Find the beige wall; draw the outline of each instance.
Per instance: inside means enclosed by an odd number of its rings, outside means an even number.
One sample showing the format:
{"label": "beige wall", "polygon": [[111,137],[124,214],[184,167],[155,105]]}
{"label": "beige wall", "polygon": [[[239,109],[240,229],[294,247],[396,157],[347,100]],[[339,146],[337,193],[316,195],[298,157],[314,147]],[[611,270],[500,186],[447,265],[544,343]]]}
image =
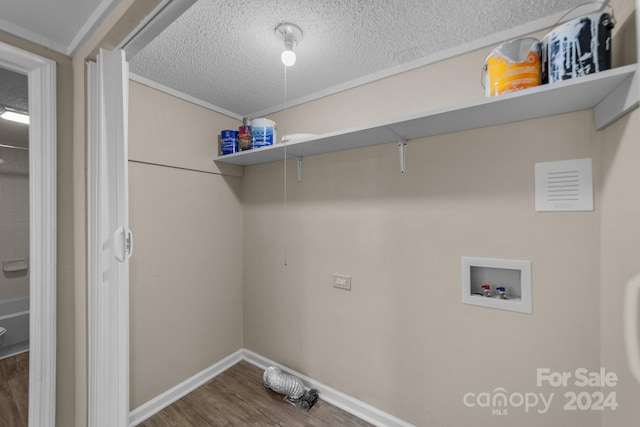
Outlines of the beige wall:
{"label": "beige wall", "polygon": [[[211,159],[217,150],[217,134],[220,129],[239,126],[237,121],[131,81],[130,86],[130,147],[129,152],[130,226],[135,236],[135,253],[130,263],[131,326],[131,409],[135,408],[242,348],[242,207],[240,199],[241,177],[220,175]],[[228,168],[231,174],[240,175],[242,168]]]}
{"label": "beige wall", "polygon": [[[0,148],[0,266],[4,261],[19,260],[29,261],[29,152],[7,148]],[[0,300],[8,300],[29,296],[29,268],[18,271],[0,271]],[[0,144],[15,145],[12,141],[3,140],[0,127]],[[28,133],[28,127],[24,125],[18,125],[23,127],[23,133]],[[26,135],[26,142],[17,146],[25,146],[29,143]]]}
{"label": "beige wall", "polygon": [[621,378],[617,391],[621,410],[605,414],[603,426],[620,427],[635,426],[640,416],[640,409],[637,403],[640,399],[640,385],[634,380],[628,367],[622,330],[623,296],[627,281],[640,272],[640,201],[632,195],[637,194],[637,184],[640,180],[640,170],[637,165],[640,158],[640,149],[638,142],[640,135],[640,111],[635,111],[603,132],[602,136],[604,153],[604,176],[602,196],[602,228],[601,323],[602,365],[618,373]]}
{"label": "beige wall", "polygon": [[[627,279],[638,271],[637,209],[625,197],[637,179],[638,112],[633,113],[602,133],[594,135],[588,111],[409,142],[408,175],[399,176],[395,144],[309,158],[304,160],[303,183],[295,183],[293,162],[289,164],[289,207],[282,209],[282,164],[270,164],[246,168],[246,178],[239,182],[240,168],[220,169],[208,162],[213,136],[231,120],[172,99],[163,99],[179,111],[180,121],[157,120],[163,114],[152,91],[132,83],[131,154],[131,219],[136,238],[136,256],[132,260],[132,409],[243,345],[417,424],[464,425],[474,422],[481,425],[599,425],[599,415],[563,412],[557,397],[548,416],[515,413],[501,418],[461,405],[463,393],[489,391],[501,386],[510,391],[535,391],[535,367],[546,366],[560,370],[603,365],[629,378],[622,352],[619,295]],[[73,62],[69,58],[0,32],[0,40],[55,60],[58,66],[58,289],[57,426],[84,426],[86,418],[86,299],[84,193],[84,62],[100,45],[113,46],[155,3],[136,11],[133,0],[124,0]],[[479,67],[487,53],[480,51],[291,109],[287,124],[277,115],[281,133],[321,132],[379,121],[480,96]],[[534,315],[525,315],[461,305],[459,259],[463,255],[532,259]],[[594,157],[597,209],[590,213],[536,214],[533,210],[533,163],[580,157]],[[620,409],[603,417],[605,426],[632,425],[639,388],[625,378],[619,388]],[[353,275],[353,291],[343,292],[330,287],[332,272]],[[182,113],[191,109],[206,118],[193,127]],[[144,161],[204,171],[187,171],[139,163]],[[453,73],[460,76],[456,84],[446,84]],[[629,10],[627,0],[615,10]],[[174,223],[185,224],[185,230],[175,230]],[[282,265],[286,246],[288,266]]]}
{"label": "beige wall", "polygon": [[[601,364],[620,375],[620,383],[616,390],[620,407],[618,411],[604,413],[602,427],[634,427],[640,417],[640,386],[633,378],[626,358],[622,318],[625,286],[628,280],[640,273],[640,200],[634,196],[637,192],[637,184],[640,180],[640,170],[638,166],[640,158],[640,111],[636,110],[598,134],[603,150],[601,253]],[[621,64],[634,63],[637,57],[637,45],[634,41],[636,26],[633,17],[633,2],[624,0],[611,1],[618,19],[614,46],[619,46],[615,60]]]}
{"label": "beige wall", "polygon": [[[457,57],[413,70],[314,101],[288,110],[286,115],[282,112],[270,115],[278,124],[278,134],[307,133],[321,133],[388,121],[392,119],[443,107],[447,107],[483,97],[484,91],[480,84],[481,68],[489,49],[472,52],[464,56]],[[341,106],[340,113],[334,111],[336,105]]]}
{"label": "beige wall", "polygon": [[[244,180],[240,169],[222,170],[208,161],[216,131],[236,124],[223,117],[133,83],[131,93],[131,219],[136,238],[136,256],[132,260],[132,409],[216,361],[242,345],[418,425],[538,425],[627,426],[637,419],[638,386],[629,380],[620,332],[621,293],[626,279],[637,272],[637,209],[625,199],[636,180],[637,111],[603,132],[595,133],[589,111],[411,141],[406,176],[399,175],[395,144],[305,158],[302,184],[295,181],[295,163],[288,162],[288,207],[283,208],[283,164],[275,163],[246,168]],[[286,115],[275,114],[280,133],[321,132],[361,125],[481,97],[477,76],[487,51],[476,52],[293,108]],[[533,262],[533,315],[464,306],[460,300],[460,257],[465,255],[527,259]],[[534,162],[593,157],[596,211],[575,213],[535,213],[532,170]],[[564,392],[583,389],[536,387],[535,368],[570,371],[582,366],[595,371],[601,365],[622,377],[616,389],[620,406],[616,412],[564,411]],[[544,415],[511,408],[509,417],[492,416],[488,409],[466,408],[461,401],[465,392],[490,392],[501,386],[509,392],[556,393],[549,412]],[[345,292],[331,288],[332,272],[353,275],[353,291]],[[634,36],[625,18],[631,11],[628,0],[614,5],[622,18],[619,33]],[[617,49],[616,63],[630,63],[630,48]],[[144,162],[194,169],[203,172],[186,171]],[[227,230],[211,225],[228,221]],[[176,255],[165,248],[184,248]],[[237,334],[239,325],[244,332],[244,342]]]}
{"label": "beige wall", "polygon": [[[0,147],[0,266],[3,261],[29,260],[29,152],[21,150]],[[11,272],[0,271],[0,300],[7,300],[29,296],[29,269]],[[29,147],[29,127],[25,125],[3,120],[0,123],[0,145],[5,144],[10,146]],[[24,82],[28,81],[25,76]]]}
{"label": "beige wall", "polygon": [[[594,132],[590,110],[408,142],[407,175],[400,176],[396,143],[303,159],[303,183],[296,183],[294,162],[288,164],[286,210],[283,205],[283,163],[246,167],[243,181],[244,225],[244,298],[245,346],[417,425],[601,425],[600,411],[564,411],[565,392],[585,389],[536,387],[536,369],[547,367],[555,371],[597,370],[601,365],[625,377],[616,390],[622,406],[602,418],[612,426],[638,419],[630,402],[637,401],[637,385],[630,383],[622,354],[619,313],[621,286],[619,263],[624,262],[629,274],[639,271],[635,214],[622,198],[636,181],[632,140],[638,141],[637,112],[602,133]],[[477,75],[487,51],[479,51],[293,108],[285,114],[274,114],[282,133],[324,132],[376,122],[481,96]],[[533,315],[526,315],[462,305],[460,289],[460,256],[531,259],[533,267]],[[534,205],[533,163],[587,157],[593,158],[596,209],[592,212],[535,213]],[[508,391],[556,393],[549,412],[544,415],[511,408],[509,417],[493,416],[489,409],[465,407],[461,399],[466,392],[490,392],[501,386]],[[333,272],[353,276],[351,293],[331,288]],[[617,292],[609,293],[607,282],[617,279]],[[621,246],[619,238],[630,226],[632,232]],[[608,249],[628,250],[622,260]],[[630,63],[626,49],[617,63]],[[460,85],[446,84],[454,74]],[[618,149],[627,154],[614,163]]]}
{"label": "beige wall", "polygon": [[[590,112],[583,112],[409,142],[406,176],[399,175],[396,144],[305,158],[302,184],[296,184],[294,163],[289,164],[287,211],[282,204],[282,164],[275,163],[247,168],[243,182],[244,208],[244,300],[245,346],[417,425],[564,425],[599,426],[599,415],[565,412],[557,400],[548,415],[524,414],[514,409],[509,417],[493,417],[489,409],[465,408],[461,400],[466,391],[479,393],[503,387],[510,391],[553,393],[553,389],[536,387],[535,376],[538,366],[562,370],[599,367],[599,266],[599,212],[561,213],[534,212],[533,174],[534,162],[594,157],[598,177],[599,152],[594,149]],[[461,256],[493,257],[531,260],[533,265],[533,315],[487,309],[461,304]],[[331,287],[332,273],[352,275],[352,292],[345,292]],[[282,265],[286,247],[288,266]]]}
{"label": "beige wall", "polygon": [[[131,223],[136,236],[136,256],[132,260],[132,409],[227,355],[242,345],[418,425],[602,425],[600,412],[563,411],[564,390],[536,386],[535,371],[539,366],[561,371],[604,366],[627,377],[619,332],[620,291],[626,278],[637,271],[635,211],[623,198],[626,180],[635,181],[633,141],[638,138],[637,111],[602,133],[594,133],[591,115],[588,111],[412,141],[409,145],[406,177],[399,175],[396,144],[305,158],[302,184],[295,181],[295,163],[288,163],[288,207],[283,208],[283,164],[275,163],[246,168],[244,180],[239,169],[220,170],[209,162],[217,131],[237,123],[132,82],[131,97]],[[384,120],[481,96],[477,74],[487,51],[479,51],[290,109],[286,118],[276,113],[281,133],[330,131]],[[526,259],[533,261],[533,315],[527,315],[462,305],[460,291],[460,257],[464,255]],[[534,162],[593,157],[596,211],[575,213],[535,213],[533,196],[533,168]],[[548,414],[542,415],[512,408],[508,417],[492,416],[487,409],[463,407],[464,392],[491,392],[497,387],[520,392],[556,393]],[[637,387],[625,378],[617,389],[621,407],[601,418],[604,426],[626,425],[637,417],[629,403],[637,400]],[[353,275],[353,291],[345,292],[331,288],[331,273]],[[166,168],[167,164],[201,172]],[[454,73],[458,83],[446,84]]]}

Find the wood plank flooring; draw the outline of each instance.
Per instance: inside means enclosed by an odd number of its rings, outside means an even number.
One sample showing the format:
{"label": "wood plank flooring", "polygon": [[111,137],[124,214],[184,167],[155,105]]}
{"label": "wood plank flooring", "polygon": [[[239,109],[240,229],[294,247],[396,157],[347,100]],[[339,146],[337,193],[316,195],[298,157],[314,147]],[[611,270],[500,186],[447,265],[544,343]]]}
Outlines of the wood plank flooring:
{"label": "wood plank flooring", "polygon": [[29,367],[29,351],[15,356],[10,357],[0,360],[0,426],[7,427],[28,427],[28,389]]}
{"label": "wood plank flooring", "polygon": [[319,399],[310,411],[298,408],[283,400],[283,396],[264,387],[262,381],[263,370],[243,361],[234,366],[212,380],[140,424],[139,427],[194,427],[217,426],[221,427],[240,426],[318,427],[339,426],[371,426],[371,425]]}

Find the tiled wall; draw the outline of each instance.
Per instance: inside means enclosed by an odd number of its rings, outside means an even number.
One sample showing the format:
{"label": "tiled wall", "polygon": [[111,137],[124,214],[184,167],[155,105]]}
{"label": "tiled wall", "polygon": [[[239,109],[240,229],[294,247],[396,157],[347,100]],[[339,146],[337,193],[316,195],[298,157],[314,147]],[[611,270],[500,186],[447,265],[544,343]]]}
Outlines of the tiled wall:
{"label": "tiled wall", "polygon": [[[0,267],[8,260],[28,260],[29,250],[29,155],[28,151],[4,148],[0,148]],[[5,272],[2,268],[0,274],[0,300],[22,297],[29,295],[29,282],[28,271]]]}

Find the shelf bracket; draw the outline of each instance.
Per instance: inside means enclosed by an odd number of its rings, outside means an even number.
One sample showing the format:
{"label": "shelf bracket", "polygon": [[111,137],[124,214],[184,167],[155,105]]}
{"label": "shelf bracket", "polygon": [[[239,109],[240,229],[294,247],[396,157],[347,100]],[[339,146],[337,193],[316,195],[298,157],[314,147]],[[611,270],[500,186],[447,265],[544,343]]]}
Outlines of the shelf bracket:
{"label": "shelf bracket", "polygon": [[394,129],[391,127],[386,127],[390,132],[396,136],[398,143],[400,163],[400,171],[403,176],[405,173],[406,148],[407,144],[407,139],[401,135]]}
{"label": "shelf bracket", "polygon": [[639,72],[637,69],[636,72],[605,97],[593,108],[594,120],[594,126],[597,131],[602,130],[620,118],[640,105],[640,79]]}
{"label": "shelf bracket", "polygon": [[297,165],[297,175],[298,183],[300,183],[302,179],[302,162],[303,158],[302,156],[298,156],[296,157]]}
{"label": "shelf bracket", "polygon": [[407,143],[406,139],[402,138],[398,141],[399,152],[400,164],[400,171],[403,176],[405,173],[405,169],[406,151]]}

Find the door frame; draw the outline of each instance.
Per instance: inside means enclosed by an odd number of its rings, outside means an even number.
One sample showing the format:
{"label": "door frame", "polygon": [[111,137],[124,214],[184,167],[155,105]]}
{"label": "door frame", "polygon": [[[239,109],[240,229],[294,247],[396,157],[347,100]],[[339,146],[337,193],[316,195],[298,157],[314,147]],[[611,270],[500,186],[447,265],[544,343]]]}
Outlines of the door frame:
{"label": "door frame", "polygon": [[29,249],[30,330],[29,379],[29,407],[28,418],[29,426],[55,427],[56,391],[56,333],[57,329],[56,298],[56,262],[57,258],[56,243],[57,208],[56,201],[57,122],[56,113],[56,62],[7,44],[0,42],[0,66],[28,76],[28,100],[30,121],[29,132],[29,226],[30,230]]}
{"label": "door frame", "polygon": [[128,192],[127,175],[128,129],[128,67],[123,50],[100,50],[96,62],[87,62],[87,182],[88,256],[88,427],[125,427],[129,425],[129,259],[132,252],[132,236],[128,226]]}

